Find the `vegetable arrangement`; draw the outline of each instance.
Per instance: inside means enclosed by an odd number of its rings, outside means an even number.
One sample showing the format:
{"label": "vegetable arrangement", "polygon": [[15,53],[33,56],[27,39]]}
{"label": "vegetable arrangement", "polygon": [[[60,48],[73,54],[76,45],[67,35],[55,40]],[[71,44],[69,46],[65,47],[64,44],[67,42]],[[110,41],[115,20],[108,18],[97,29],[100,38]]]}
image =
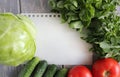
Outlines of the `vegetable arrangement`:
{"label": "vegetable arrangement", "polygon": [[77,65],[70,68],[71,69],[65,68],[59,68],[54,64],[49,65],[48,66],[47,61],[43,60],[40,61],[38,57],[35,57],[29,61],[24,67],[19,74],[19,76],[17,77],[120,77],[120,64],[118,64],[118,63],[115,59],[111,58],[106,58],[100,59],[94,62],[93,66],[92,64],[92,68],[91,70],[85,66],[81,65]]}
{"label": "vegetable arrangement", "polygon": [[49,0],[49,5],[51,6],[52,12],[59,13],[61,14],[61,20],[63,23],[66,22],[68,23],[70,28],[72,28],[76,30],[82,34],[84,34],[85,35],[81,37],[89,43],[93,45],[93,47],[91,48],[93,52],[97,54],[98,57],[102,57],[102,58],[106,57],[111,57],[119,61],[120,61],[120,26],[120,17],[115,13],[116,9],[116,6],[119,5],[120,1],[118,0]]}
{"label": "vegetable arrangement", "polygon": [[[120,38],[120,18],[115,12],[116,5],[119,5],[120,1],[118,0],[49,0],[49,5],[50,3],[53,12],[61,13],[61,16],[62,22],[66,22],[69,24],[70,28],[72,28],[85,35],[80,38],[82,38],[93,45],[92,51],[96,53],[99,57],[103,58],[98,60],[92,65],[92,69],[90,70],[85,66],[81,65],[75,66],[69,69],[65,68],[59,68],[54,64],[49,65],[45,60],[39,61],[41,60],[37,57],[33,57],[36,49],[35,42],[35,33],[34,24],[28,18],[21,15],[15,15],[8,13],[0,14],[0,27],[1,25],[0,32],[0,63],[2,64],[16,66],[26,61],[30,60],[21,71],[18,77],[120,77],[120,66],[117,61],[120,61],[120,42],[119,44]],[[112,57],[113,58],[108,58],[108,57]]]}
{"label": "vegetable arrangement", "polygon": [[24,62],[29,60],[34,57],[35,51],[36,51],[35,38],[36,30],[35,30],[33,22],[28,18],[24,16],[20,15],[15,15],[11,13],[0,13],[0,64],[8,65],[13,66],[17,66],[23,63]]}

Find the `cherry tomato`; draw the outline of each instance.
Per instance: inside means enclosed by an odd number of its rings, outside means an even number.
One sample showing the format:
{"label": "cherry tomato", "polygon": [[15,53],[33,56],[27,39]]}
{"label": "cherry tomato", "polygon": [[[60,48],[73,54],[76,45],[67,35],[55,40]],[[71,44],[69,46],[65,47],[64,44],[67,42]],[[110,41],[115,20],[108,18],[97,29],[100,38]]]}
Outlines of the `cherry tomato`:
{"label": "cherry tomato", "polygon": [[93,76],[94,77],[120,77],[119,75],[120,71],[120,69],[119,65],[117,61],[111,58],[106,58],[98,60],[93,64],[92,70]]}
{"label": "cherry tomato", "polygon": [[80,65],[78,66],[74,66],[73,69],[72,67],[68,73],[68,77],[92,77],[92,75],[90,71],[87,67]]}

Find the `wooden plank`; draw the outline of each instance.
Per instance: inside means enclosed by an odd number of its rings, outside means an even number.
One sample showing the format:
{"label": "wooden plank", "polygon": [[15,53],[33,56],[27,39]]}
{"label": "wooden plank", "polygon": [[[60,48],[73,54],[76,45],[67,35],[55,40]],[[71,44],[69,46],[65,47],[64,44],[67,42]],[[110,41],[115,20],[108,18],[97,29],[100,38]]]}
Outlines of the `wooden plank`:
{"label": "wooden plank", "polygon": [[21,12],[24,13],[46,13],[50,12],[50,8],[48,4],[48,0],[20,0],[21,8]]}
{"label": "wooden plank", "polygon": [[22,65],[15,67],[10,66],[0,65],[0,77],[18,77],[18,75],[21,70],[21,68],[22,70],[24,66]]}
{"label": "wooden plank", "polygon": [[0,11],[1,13],[6,12],[10,12],[15,13],[15,14],[20,12],[19,4],[19,0],[0,0]]}

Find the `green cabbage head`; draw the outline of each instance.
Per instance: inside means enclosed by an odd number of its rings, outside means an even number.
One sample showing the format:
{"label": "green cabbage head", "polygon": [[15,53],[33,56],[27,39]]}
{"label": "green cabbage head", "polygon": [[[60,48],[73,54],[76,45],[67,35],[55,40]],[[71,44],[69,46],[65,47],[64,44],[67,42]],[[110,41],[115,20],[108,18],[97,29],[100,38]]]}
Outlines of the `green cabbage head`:
{"label": "green cabbage head", "polygon": [[35,30],[33,22],[28,18],[24,16],[20,15],[15,15],[11,13],[1,13],[0,16],[0,64],[8,65],[13,66],[17,66],[29,60],[34,56],[36,49],[35,38],[36,30]]}

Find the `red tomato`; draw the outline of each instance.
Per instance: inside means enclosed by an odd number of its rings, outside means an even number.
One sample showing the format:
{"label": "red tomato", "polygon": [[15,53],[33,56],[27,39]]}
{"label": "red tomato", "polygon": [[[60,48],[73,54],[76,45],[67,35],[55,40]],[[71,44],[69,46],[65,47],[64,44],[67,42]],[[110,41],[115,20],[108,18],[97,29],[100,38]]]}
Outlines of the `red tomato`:
{"label": "red tomato", "polygon": [[120,71],[119,65],[117,61],[111,58],[104,58],[106,59],[101,59],[95,62],[93,65],[92,69],[93,77],[120,77],[119,75]]}
{"label": "red tomato", "polygon": [[68,73],[68,77],[92,77],[92,75],[90,71],[87,67],[83,66],[75,66],[71,69],[70,70]]}
{"label": "red tomato", "polygon": [[[120,61],[119,63],[119,69],[120,67]],[[119,77],[120,77],[120,71],[119,73]]]}

